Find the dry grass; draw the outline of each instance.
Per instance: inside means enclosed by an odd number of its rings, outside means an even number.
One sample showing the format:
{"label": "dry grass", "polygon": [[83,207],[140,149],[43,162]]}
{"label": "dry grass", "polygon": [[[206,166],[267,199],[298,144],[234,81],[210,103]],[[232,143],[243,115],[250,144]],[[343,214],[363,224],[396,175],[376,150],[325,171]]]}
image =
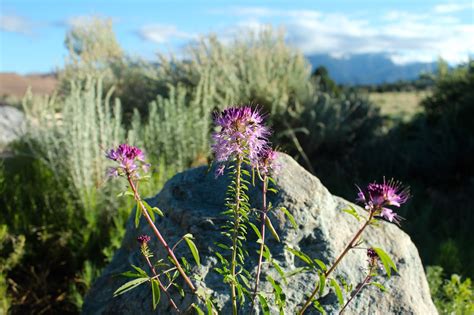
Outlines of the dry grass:
{"label": "dry grass", "polygon": [[406,121],[408,121],[422,111],[421,102],[425,97],[431,94],[431,91],[412,91],[408,92],[373,92],[369,94],[369,99],[379,107],[382,115],[392,119]]}
{"label": "dry grass", "polygon": [[25,94],[29,86],[34,94],[51,94],[57,86],[58,81],[54,74],[39,74],[25,75],[25,76],[14,73],[0,73],[0,96],[5,100],[20,100]]}

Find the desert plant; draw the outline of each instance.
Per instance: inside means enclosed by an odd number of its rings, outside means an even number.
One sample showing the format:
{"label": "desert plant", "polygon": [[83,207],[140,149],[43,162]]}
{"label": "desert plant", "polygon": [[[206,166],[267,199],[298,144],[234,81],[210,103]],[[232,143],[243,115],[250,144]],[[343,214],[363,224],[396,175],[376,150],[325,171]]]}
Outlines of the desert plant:
{"label": "desert plant", "polygon": [[[63,176],[69,181],[68,186],[72,194],[77,197],[84,208],[94,208],[98,203],[100,197],[96,195],[96,187],[104,182],[106,165],[103,160],[104,150],[110,146],[122,142],[125,136],[125,131],[121,124],[121,114],[120,103],[117,99],[111,105],[112,89],[103,96],[102,81],[89,78],[84,84],[72,82],[70,93],[61,102],[60,106],[56,103],[56,97],[46,97],[40,102],[33,101],[31,94],[27,95],[24,101],[24,109],[29,125],[30,131],[25,139],[29,145],[33,155],[45,163],[57,178]],[[95,220],[92,216],[89,220]],[[56,109],[60,107],[60,111]]]}
{"label": "desert plant", "polygon": [[123,53],[114,33],[112,27],[112,23],[111,19],[104,19],[97,16],[90,17],[84,17],[79,21],[73,25],[66,35],[65,46],[69,53],[64,70],[60,72],[60,80],[67,84],[71,81],[85,80],[91,76],[99,77],[100,76],[112,76],[110,64],[122,59]]}
{"label": "desert plant", "polygon": [[433,299],[438,311],[442,314],[454,314],[458,315],[471,314],[474,312],[474,292],[470,277],[462,281],[460,276],[456,274],[452,274],[449,278],[445,279],[443,277],[443,268],[439,266],[427,266],[427,277]]}

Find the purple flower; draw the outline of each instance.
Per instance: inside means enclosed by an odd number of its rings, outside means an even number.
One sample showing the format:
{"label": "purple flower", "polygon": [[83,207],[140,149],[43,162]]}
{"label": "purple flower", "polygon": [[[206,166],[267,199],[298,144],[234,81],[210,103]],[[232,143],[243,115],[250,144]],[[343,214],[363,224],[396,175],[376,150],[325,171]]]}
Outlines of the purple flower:
{"label": "purple flower", "polygon": [[372,248],[368,248],[367,250],[367,254],[369,266],[372,266],[382,268],[382,265],[379,257],[376,251]]}
{"label": "purple flower", "polygon": [[389,221],[398,224],[396,225],[400,225],[400,222],[403,218],[391,210],[391,209],[383,207],[381,212],[381,216]]}
{"label": "purple flower", "polygon": [[369,184],[367,189],[370,199],[375,206],[391,205],[398,207],[407,201],[409,197],[409,188],[403,188],[400,182],[396,182],[392,179],[387,182],[386,183],[385,178],[383,184],[377,184],[376,182]]}
{"label": "purple flower", "polygon": [[367,251],[367,255],[369,259],[371,259],[378,258],[378,254],[376,252],[373,248],[368,248]]}
{"label": "purple flower", "polygon": [[278,158],[278,153],[275,151],[269,146],[265,146],[259,153],[258,156],[257,165],[255,165],[261,175],[268,175],[271,171],[275,172],[279,170],[281,166],[276,162],[277,156]]}
{"label": "purple flower", "polygon": [[144,234],[144,235],[139,236],[137,239],[138,243],[141,245],[146,245],[151,239],[151,237],[147,235]]}
{"label": "purple flower", "polygon": [[218,162],[226,162],[238,156],[246,156],[252,161],[257,161],[259,152],[265,147],[270,132],[268,128],[263,125],[263,118],[259,111],[248,106],[242,107],[232,107],[214,115],[214,121],[216,125],[220,127],[220,131],[212,133],[213,142],[212,149]]}
{"label": "purple flower", "polygon": [[225,166],[225,164],[222,164],[220,165],[216,168],[215,175],[216,178],[224,174]]}
{"label": "purple flower", "polygon": [[375,182],[369,184],[365,192],[358,187],[357,201],[365,204],[365,209],[375,215],[379,215],[383,218],[394,223],[399,224],[402,218],[389,208],[386,206],[391,206],[400,207],[400,205],[406,202],[410,196],[409,188],[404,188],[400,182],[396,182],[392,179],[386,182],[384,177],[383,183],[379,184]]}
{"label": "purple flower", "polygon": [[145,163],[144,159],[144,155],[142,151],[138,148],[127,144],[121,144],[115,149],[111,149],[106,153],[106,157],[110,159],[119,163],[119,167],[110,168],[106,171],[108,175],[114,177],[122,175],[132,176],[133,177],[138,178],[139,176],[138,170],[139,166],[142,168],[143,172],[147,172],[149,168],[149,164]]}

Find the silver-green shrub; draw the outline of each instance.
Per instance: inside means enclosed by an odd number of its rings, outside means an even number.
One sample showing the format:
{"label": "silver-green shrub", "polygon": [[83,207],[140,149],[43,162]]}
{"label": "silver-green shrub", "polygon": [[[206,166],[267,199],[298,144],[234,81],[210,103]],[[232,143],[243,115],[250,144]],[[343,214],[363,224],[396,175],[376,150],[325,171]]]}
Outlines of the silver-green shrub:
{"label": "silver-green shrub", "polygon": [[94,208],[97,203],[96,187],[102,184],[105,180],[107,165],[103,158],[105,149],[123,142],[125,138],[125,131],[121,123],[121,112],[119,99],[111,100],[113,90],[109,90],[104,96],[102,89],[102,80],[89,78],[83,84],[71,82],[71,91],[62,99],[51,97],[34,98],[30,93],[25,98],[23,103],[28,125],[28,132],[25,140],[29,145],[34,156],[44,162],[53,173],[59,178],[66,178],[73,195],[77,196],[83,208],[88,209]]}
{"label": "silver-green shrub", "polygon": [[225,43],[213,35],[201,38],[198,42],[191,44],[185,49],[183,58],[178,60],[161,56],[157,67],[156,80],[175,85],[179,83],[196,88],[203,80],[209,94],[206,96],[219,108],[232,104],[253,103],[264,107],[267,112],[273,115],[283,114],[296,108],[313,93],[313,87],[309,80],[311,71],[311,67],[302,54],[286,45],[283,31],[276,32],[269,27],[263,31],[256,33],[249,32],[241,36],[234,37],[230,43]]}

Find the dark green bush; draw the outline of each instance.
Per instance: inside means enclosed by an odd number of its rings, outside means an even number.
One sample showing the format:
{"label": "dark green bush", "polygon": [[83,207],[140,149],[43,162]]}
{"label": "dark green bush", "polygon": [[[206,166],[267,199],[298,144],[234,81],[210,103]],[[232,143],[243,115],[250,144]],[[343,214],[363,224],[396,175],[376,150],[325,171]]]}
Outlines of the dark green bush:
{"label": "dark green bush", "polygon": [[433,299],[434,302],[440,314],[447,314],[466,315],[474,313],[474,291],[470,277],[462,281],[460,276],[456,274],[452,274],[450,278],[444,280],[443,273],[443,268],[439,266],[427,266],[427,277]]}

